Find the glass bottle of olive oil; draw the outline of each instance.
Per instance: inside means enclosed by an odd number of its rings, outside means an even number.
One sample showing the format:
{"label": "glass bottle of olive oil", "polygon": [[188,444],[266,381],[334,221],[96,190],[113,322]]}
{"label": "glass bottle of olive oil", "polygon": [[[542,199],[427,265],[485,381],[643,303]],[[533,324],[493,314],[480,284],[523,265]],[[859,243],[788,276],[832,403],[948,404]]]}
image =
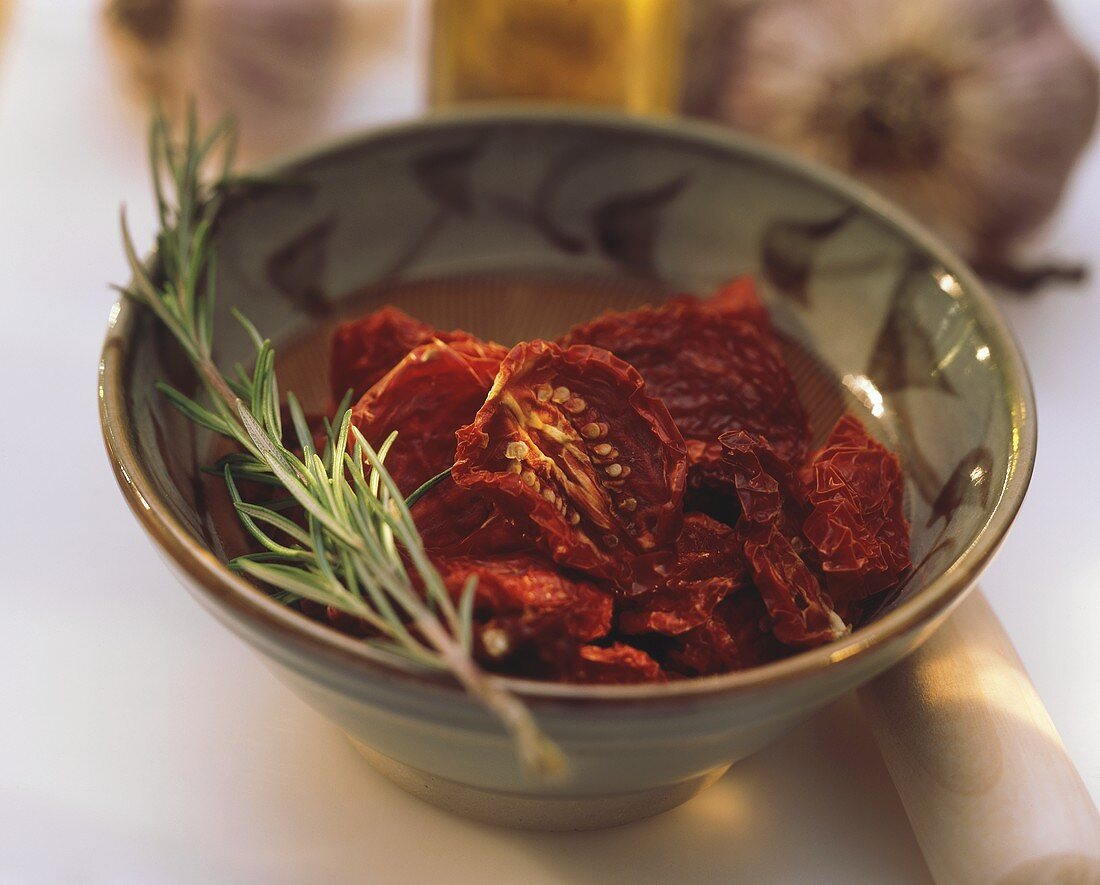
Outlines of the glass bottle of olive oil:
{"label": "glass bottle of olive oil", "polygon": [[681,0],[433,0],[430,100],[434,107],[465,101],[498,99],[552,101],[619,107],[638,113],[672,112],[678,103],[683,33]]}

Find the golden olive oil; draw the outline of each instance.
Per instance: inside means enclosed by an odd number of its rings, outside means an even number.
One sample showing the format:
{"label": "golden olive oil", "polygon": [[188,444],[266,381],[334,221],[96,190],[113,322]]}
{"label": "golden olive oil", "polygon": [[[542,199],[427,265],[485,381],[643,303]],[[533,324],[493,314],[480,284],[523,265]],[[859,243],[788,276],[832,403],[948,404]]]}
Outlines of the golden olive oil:
{"label": "golden olive oil", "polygon": [[638,113],[671,113],[678,104],[683,33],[681,0],[433,0],[430,100],[434,106],[497,99],[565,102],[621,108]]}

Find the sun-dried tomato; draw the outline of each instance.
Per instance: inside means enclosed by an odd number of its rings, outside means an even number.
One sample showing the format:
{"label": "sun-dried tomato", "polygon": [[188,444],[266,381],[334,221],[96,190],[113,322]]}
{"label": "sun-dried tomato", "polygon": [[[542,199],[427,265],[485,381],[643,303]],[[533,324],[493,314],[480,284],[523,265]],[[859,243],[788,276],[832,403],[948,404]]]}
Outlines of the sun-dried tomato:
{"label": "sun-dried tomato", "polygon": [[742,506],[743,516],[736,529],[754,583],[769,612],[775,636],[787,645],[812,646],[837,638],[847,630],[806,559],[815,565],[816,554],[801,533],[806,508],[805,495],[795,470],[774,452],[766,441],[741,430],[721,434],[722,444],[726,450],[725,465]]}
{"label": "sun-dried tomato", "polygon": [[492,390],[473,422],[459,431],[453,478],[461,486],[486,493],[511,517],[526,525],[555,561],[605,579],[628,580],[627,557],[662,549],[679,534],[686,465],[682,439],[664,405],[646,393],[642,379],[634,369],[604,350],[583,346],[564,349],[547,341],[517,344],[503,362]]}
{"label": "sun-dried tomato", "polygon": [[797,535],[808,510],[802,480],[791,464],[781,458],[765,439],[740,430],[721,433],[719,440],[725,452],[722,463],[717,467],[714,475],[720,479],[714,486],[726,494],[737,497],[743,519],[753,523],[780,525],[788,534]]}
{"label": "sun-dried tomato", "polygon": [[506,347],[492,342],[486,342],[475,339],[457,340],[449,343],[450,348],[461,356],[482,382],[487,382],[491,387],[500,368],[501,363],[510,350]]}
{"label": "sun-dried tomato", "polygon": [[904,481],[898,458],[872,438],[855,416],[846,415],[839,421],[822,450],[815,455],[807,471],[810,511],[802,530],[819,554],[828,592],[842,611],[857,601],[895,584],[909,567],[909,527],[903,511]]}
{"label": "sun-dried tomato", "polygon": [[771,332],[772,326],[769,314],[760,299],[753,279],[747,275],[732,280],[715,290],[707,304],[713,309],[754,322]]}
{"label": "sun-dried tomato", "polygon": [[742,279],[728,285],[707,302],[683,295],[655,308],[644,308],[627,313],[610,313],[571,330],[562,340],[563,345],[588,344],[608,349],[636,368],[645,380],[648,392],[664,401],[683,435],[692,467],[690,481],[693,486],[707,485],[723,458],[718,436],[725,430],[742,429],[767,438],[780,457],[799,465],[804,460],[810,441],[809,424],[770,324],[749,280]]}
{"label": "sun-dried tomato", "polygon": [[627,684],[661,682],[667,681],[667,676],[662,670],[659,663],[642,650],[626,644],[616,642],[607,647],[588,645],[579,648],[576,656],[560,674],[563,681],[588,684]]}
{"label": "sun-dried tomato", "polygon": [[770,615],[755,588],[750,586],[729,595],[717,606],[713,615],[697,627],[675,638],[672,648],[666,652],[663,660],[665,667],[684,676],[703,676],[745,669],[784,657],[790,651],[776,639],[772,632]]}
{"label": "sun-dried tomato", "polygon": [[477,576],[474,606],[477,657],[486,665],[498,669],[518,670],[528,675],[555,675],[572,666],[581,645],[605,636],[611,625],[613,602],[611,594],[588,579],[568,575],[540,554],[513,554],[508,556],[443,558],[435,562],[449,592],[457,600],[470,576]]}
{"label": "sun-dried tomato", "polygon": [[386,460],[386,465],[403,494],[408,495],[426,481],[452,466],[456,447],[455,430],[473,420],[491,385],[504,350],[498,347],[495,354],[485,352],[487,345],[459,341],[452,344],[437,342],[416,347],[362,397],[353,409],[352,421],[371,445],[378,447],[394,429],[399,434]]}
{"label": "sun-dried tomato", "polygon": [[[353,404],[415,347],[435,341],[446,343],[466,341],[476,347],[483,344],[477,337],[463,330],[440,331],[392,306],[387,306],[362,317],[342,323],[334,332],[330,356],[330,390],[334,402],[339,402],[350,388],[353,392],[352,399]],[[490,344],[484,344],[490,350],[498,346]]]}
{"label": "sun-dried tomato", "polygon": [[777,526],[744,523],[744,553],[756,587],[771,617],[773,634],[781,641],[792,646],[812,647],[838,638],[848,632],[848,628],[832,607],[831,600],[824,593],[817,578],[795,548],[796,541],[782,532]]}
{"label": "sun-dried tomato", "polygon": [[519,524],[505,516],[482,493],[460,487],[449,476],[431,489],[413,505],[411,513],[426,548],[434,554],[440,555],[481,557],[534,550],[536,546]]}
{"label": "sun-dried tomato", "polygon": [[698,627],[708,620],[717,605],[730,594],[747,583],[747,574],[740,550],[739,540],[732,529],[702,514],[693,513],[685,516],[683,528],[674,549],[636,558],[633,563],[633,586],[620,600],[621,608],[617,620],[618,628],[625,634],[655,633],[678,635]]}
{"label": "sun-dried tomato", "polygon": [[[472,574],[479,578],[474,608],[475,654],[484,667],[512,675],[590,684],[653,682],[746,669],[837,638],[867,609],[864,598],[896,586],[910,566],[901,469],[897,458],[870,437],[857,419],[847,415],[808,464],[809,427],[768,317],[750,281],[742,278],[703,301],[682,295],[657,308],[607,315],[568,333],[562,345],[534,340],[507,350],[463,332],[441,333],[390,307],[338,330],[333,353],[334,396],[346,385],[371,384],[354,409],[355,424],[376,447],[394,429],[400,433],[386,463],[405,495],[453,464],[453,472],[413,506],[413,517],[429,554],[455,599]],[[364,621],[304,603],[302,610],[356,636],[370,633]]]}

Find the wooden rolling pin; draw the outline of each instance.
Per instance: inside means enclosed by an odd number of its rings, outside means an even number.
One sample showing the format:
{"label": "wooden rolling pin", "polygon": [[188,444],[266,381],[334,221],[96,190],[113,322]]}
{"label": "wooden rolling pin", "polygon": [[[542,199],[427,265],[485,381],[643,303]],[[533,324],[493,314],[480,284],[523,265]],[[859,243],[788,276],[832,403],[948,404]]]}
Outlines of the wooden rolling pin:
{"label": "wooden rolling pin", "polygon": [[982,594],[976,589],[934,636],[913,655],[859,691],[862,703],[931,871],[940,885],[1042,885],[1048,883],[1100,885],[1100,816],[1007,635]]}

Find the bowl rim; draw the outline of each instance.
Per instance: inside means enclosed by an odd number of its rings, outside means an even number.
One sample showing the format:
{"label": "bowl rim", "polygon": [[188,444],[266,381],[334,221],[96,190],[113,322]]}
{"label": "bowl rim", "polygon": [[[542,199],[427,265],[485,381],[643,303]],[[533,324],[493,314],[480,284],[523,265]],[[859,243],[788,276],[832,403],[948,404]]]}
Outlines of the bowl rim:
{"label": "bowl rim", "polygon": [[[523,124],[561,125],[647,133],[745,156],[834,193],[897,232],[935,260],[961,286],[974,313],[1000,355],[1013,441],[1004,481],[973,541],[927,586],[893,610],[839,640],[775,662],[742,671],[657,684],[593,686],[497,677],[508,689],[530,702],[655,702],[706,696],[754,693],[812,675],[840,663],[866,659],[868,653],[935,622],[961,600],[998,549],[1019,510],[1033,474],[1037,437],[1033,389],[1019,346],[1000,309],[965,262],[921,224],[889,200],[843,174],[742,133],[709,122],[676,118],[644,118],[614,111],[557,106],[493,106],[433,112],[413,120],[367,129],[324,142],[262,171],[270,175],[350,149],[424,132],[459,127]],[[219,603],[300,649],[354,673],[394,678],[464,694],[464,690],[448,673],[433,671],[373,647],[305,617],[274,600],[228,568],[178,521],[157,493],[135,451],[123,421],[127,409],[124,379],[129,340],[139,308],[123,297],[112,307],[99,367],[98,392],[101,428],[111,465],[125,497],[143,527],[177,568]]]}

